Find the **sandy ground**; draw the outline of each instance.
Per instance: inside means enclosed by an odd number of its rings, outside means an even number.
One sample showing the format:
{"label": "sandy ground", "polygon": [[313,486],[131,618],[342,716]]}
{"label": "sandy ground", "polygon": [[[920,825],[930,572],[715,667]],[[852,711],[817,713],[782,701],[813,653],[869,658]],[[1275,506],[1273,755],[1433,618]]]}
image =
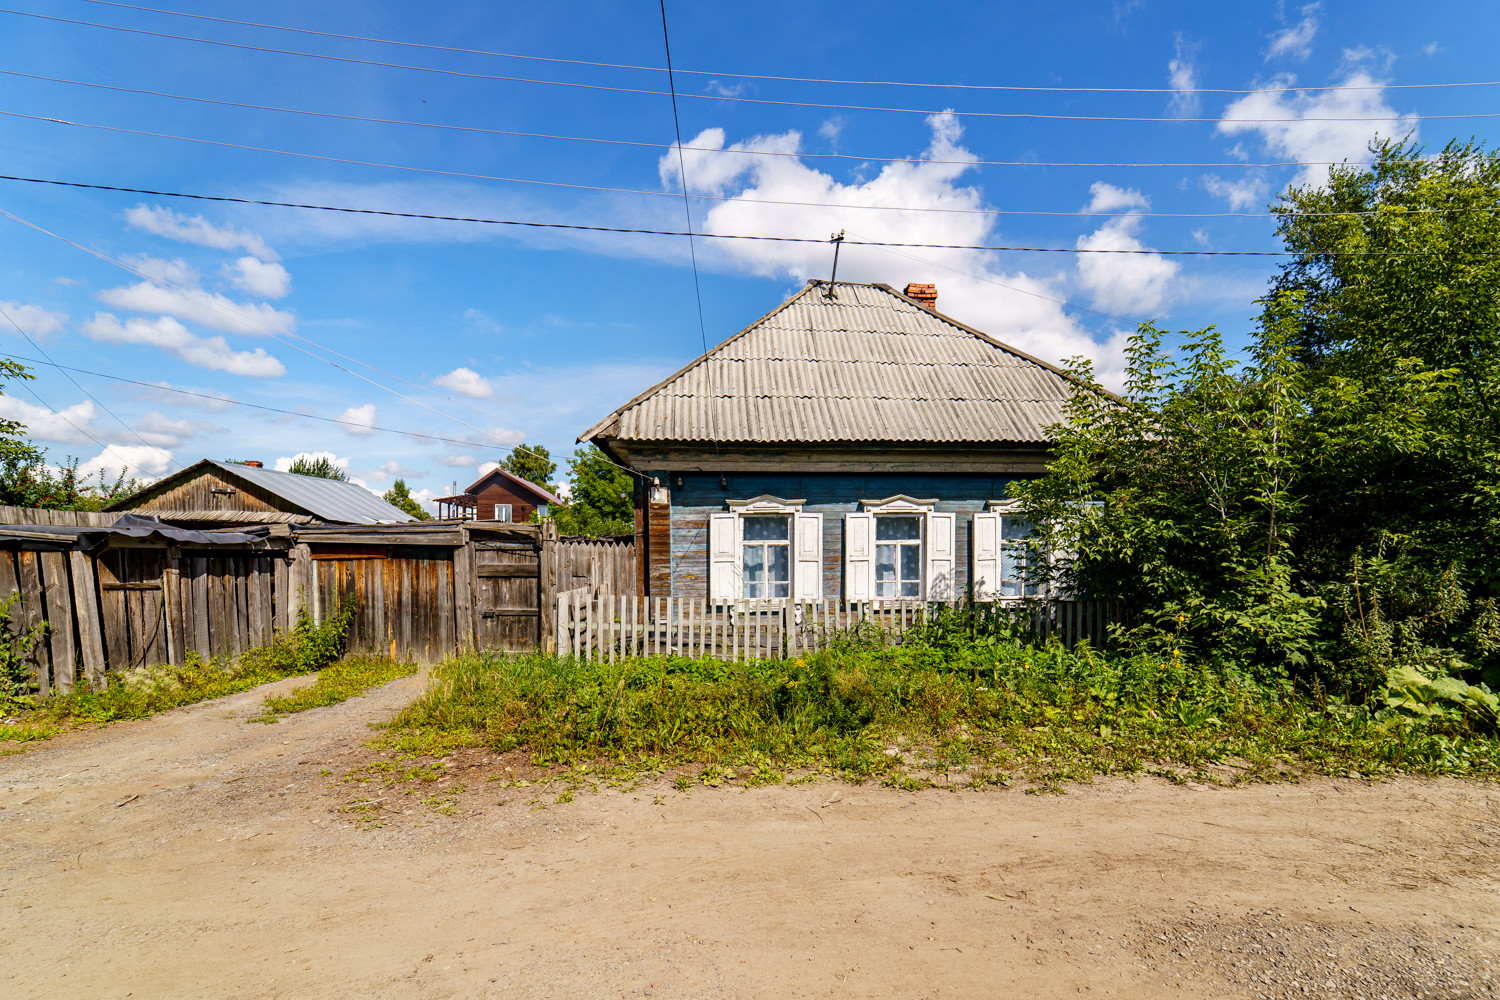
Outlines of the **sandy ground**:
{"label": "sandy ground", "polygon": [[0,762],[0,995],[7,997],[1027,997],[1494,996],[1500,968],[1500,791],[1463,782],[1320,780],[1292,786],[1215,789],[1110,780],[1050,797],[1011,790],[902,792],[826,782],[794,787],[580,792],[575,801],[473,781],[452,817],[392,790],[384,827],[363,829],[341,810],[357,792],[337,779],[365,757],[368,726],[411,698],[422,681],[414,677],[343,705],[310,711],[271,726],[249,723],[267,689],[101,730],[71,734]]}

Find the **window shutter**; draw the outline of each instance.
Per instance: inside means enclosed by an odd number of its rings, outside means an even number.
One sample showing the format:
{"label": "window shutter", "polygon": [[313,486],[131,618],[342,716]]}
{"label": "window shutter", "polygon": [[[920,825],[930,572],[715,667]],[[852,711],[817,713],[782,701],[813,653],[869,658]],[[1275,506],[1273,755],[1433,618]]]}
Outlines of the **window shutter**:
{"label": "window shutter", "polygon": [[845,515],[844,529],[845,539],[845,566],[844,583],[845,599],[851,601],[867,601],[872,599],[874,578],[873,555],[875,526],[873,513],[851,513]]}
{"label": "window shutter", "polygon": [[1000,534],[1000,515],[993,513],[976,513],[973,517],[971,536],[973,592],[975,601],[989,601],[999,596],[1001,563]]}
{"label": "window shutter", "polygon": [[709,577],[710,597],[716,601],[734,601],[739,599],[742,592],[742,569],[740,559],[740,518],[733,512],[716,512],[711,514],[710,525]]}
{"label": "window shutter", "polygon": [[795,568],[793,581],[793,597],[797,600],[820,600],[822,596],[823,521],[821,513],[797,513],[794,517]]}
{"label": "window shutter", "polygon": [[926,544],[927,564],[926,599],[933,601],[952,601],[955,597],[955,583],[956,515],[952,513],[930,513],[925,516],[927,521]]}

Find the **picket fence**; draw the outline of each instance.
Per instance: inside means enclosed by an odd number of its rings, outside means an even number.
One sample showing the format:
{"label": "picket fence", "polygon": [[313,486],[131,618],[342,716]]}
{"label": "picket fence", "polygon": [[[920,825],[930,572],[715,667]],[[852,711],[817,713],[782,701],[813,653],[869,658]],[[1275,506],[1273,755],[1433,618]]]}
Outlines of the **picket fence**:
{"label": "picket fence", "polygon": [[[668,655],[743,661],[793,657],[821,650],[857,630],[878,630],[897,643],[910,628],[927,620],[944,603],[905,600],[839,601],[744,601],[725,603],[702,599],[592,595],[587,587],[557,594],[555,642],[558,654],[613,662],[622,657]],[[1123,620],[1119,606],[1103,602],[1052,600],[997,607],[1000,612],[1014,617],[1038,642],[1054,638],[1069,649],[1086,640],[1096,648],[1108,644],[1110,624]]]}

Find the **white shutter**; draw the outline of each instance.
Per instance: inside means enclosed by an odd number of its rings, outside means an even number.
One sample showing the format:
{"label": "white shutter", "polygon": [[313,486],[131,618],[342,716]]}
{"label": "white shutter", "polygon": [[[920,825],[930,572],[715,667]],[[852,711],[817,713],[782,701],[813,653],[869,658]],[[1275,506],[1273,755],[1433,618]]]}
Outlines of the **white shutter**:
{"label": "white shutter", "polygon": [[716,601],[737,601],[742,593],[741,581],[742,571],[740,556],[740,518],[733,512],[717,512],[711,514],[709,537],[709,578],[710,598]]}
{"label": "white shutter", "polygon": [[820,600],[822,596],[823,521],[821,513],[796,513],[794,517],[793,544],[795,548],[795,561],[793,581],[793,597],[797,600]]}
{"label": "white shutter", "polygon": [[875,516],[868,513],[851,513],[845,515],[845,566],[844,583],[845,599],[851,601],[869,601],[873,595],[874,571],[873,560]]}
{"label": "white shutter", "polygon": [[974,601],[988,601],[999,597],[1001,561],[1000,515],[993,513],[976,513],[973,517],[970,542],[972,553],[972,573]]}
{"label": "white shutter", "polygon": [[927,513],[926,551],[927,555],[926,599],[933,601],[949,601],[955,598],[955,581],[956,515],[952,513]]}

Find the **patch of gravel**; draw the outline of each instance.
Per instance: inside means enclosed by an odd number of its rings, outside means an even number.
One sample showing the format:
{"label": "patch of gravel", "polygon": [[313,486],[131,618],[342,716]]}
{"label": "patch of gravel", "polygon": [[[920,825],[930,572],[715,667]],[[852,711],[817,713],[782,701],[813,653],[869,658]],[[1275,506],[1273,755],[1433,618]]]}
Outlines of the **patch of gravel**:
{"label": "patch of gravel", "polygon": [[1283,1000],[1311,996],[1341,1000],[1473,1000],[1500,996],[1500,986],[1488,959],[1479,959],[1473,945],[1474,929],[1460,926],[1438,937],[1414,928],[1406,932],[1366,925],[1323,925],[1307,923],[1278,912],[1263,911],[1229,922],[1205,915],[1145,926],[1136,950],[1154,970],[1183,978],[1215,977],[1242,988],[1247,995],[1262,1000]]}

